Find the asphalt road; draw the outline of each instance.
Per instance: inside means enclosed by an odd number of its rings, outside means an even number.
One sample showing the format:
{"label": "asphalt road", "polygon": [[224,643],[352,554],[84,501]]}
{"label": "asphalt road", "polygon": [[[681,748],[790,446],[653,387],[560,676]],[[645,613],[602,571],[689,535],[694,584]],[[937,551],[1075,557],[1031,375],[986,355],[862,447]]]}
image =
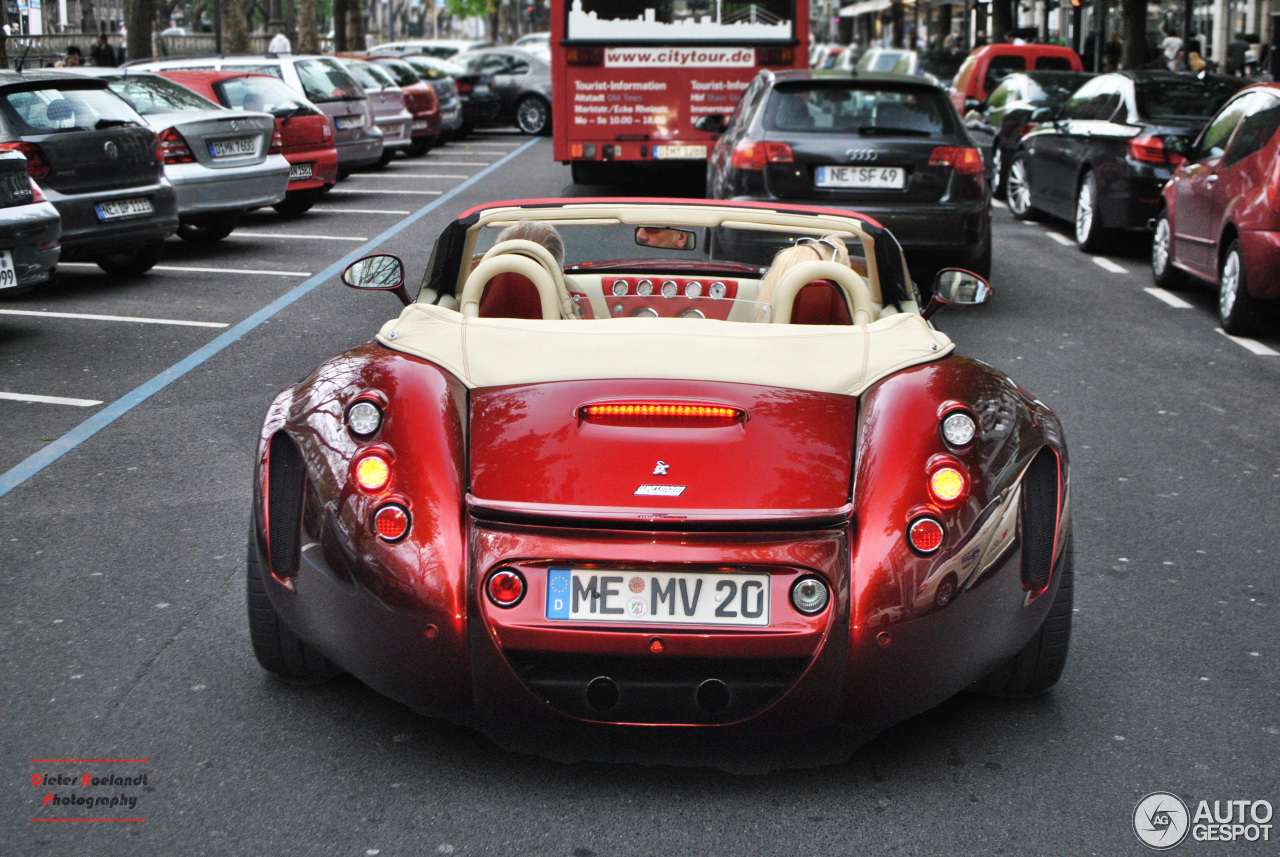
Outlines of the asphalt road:
{"label": "asphalt road", "polygon": [[[961,696],[880,736],[843,763],[748,777],[702,768],[597,762],[566,764],[501,750],[477,733],[416,715],[348,679],[304,690],[268,679],[250,654],[244,607],[244,551],[254,439],[269,399],[330,355],[365,340],[399,308],[393,297],[342,288],[338,261],[376,249],[399,254],[417,279],[440,229],[456,213],[486,200],[610,192],[574,188],[545,141],[492,133],[346,182],[310,214],[292,219],[258,212],[213,250],[170,242],[160,269],[136,280],[114,280],[90,267],[67,267],[59,285],[0,303],[0,393],[89,401],[84,405],[0,399],[0,820],[0,855],[506,855],[899,854],[1118,855],[1146,853],[1130,826],[1136,801],[1161,789],[1189,800],[1280,800],[1280,583],[1275,556],[1280,490],[1280,354],[1280,329],[1244,345],[1217,333],[1209,291],[1153,295],[1141,240],[1124,241],[1103,261],[1063,245],[1067,225],[1020,224],[997,211],[992,305],[934,318],[967,352],[1007,371],[1061,414],[1072,450],[1077,586],[1073,650],[1061,684],[1047,697],[1020,703]],[[133,795],[138,803],[112,811],[137,821],[55,821],[42,796],[77,789],[33,784],[35,775],[147,776],[146,784],[77,792]],[[1182,843],[1175,854],[1277,854],[1278,818],[1267,843]],[[162,319],[223,327],[53,316],[47,313]],[[61,759],[131,759],[119,762],[34,762]]]}

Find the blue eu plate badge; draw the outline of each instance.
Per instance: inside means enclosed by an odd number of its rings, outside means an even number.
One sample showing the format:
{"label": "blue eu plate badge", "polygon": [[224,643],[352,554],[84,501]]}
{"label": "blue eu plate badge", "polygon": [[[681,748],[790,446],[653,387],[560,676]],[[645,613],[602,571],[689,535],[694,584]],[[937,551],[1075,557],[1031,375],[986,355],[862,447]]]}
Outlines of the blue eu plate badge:
{"label": "blue eu plate badge", "polygon": [[570,609],[571,570],[567,568],[549,568],[548,573],[546,615],[547,619],[570,619]]}

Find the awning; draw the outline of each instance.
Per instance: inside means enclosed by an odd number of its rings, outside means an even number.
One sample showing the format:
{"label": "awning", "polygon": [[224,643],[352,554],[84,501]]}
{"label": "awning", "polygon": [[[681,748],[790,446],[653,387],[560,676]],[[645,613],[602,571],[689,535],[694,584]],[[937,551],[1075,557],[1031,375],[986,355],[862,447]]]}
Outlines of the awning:
{"label": "awning", "polygon": [[855,17],[861,15],[881,12],[889,8],[892,4],[891,0],[861,0],[861,2],[857,2],[841,8],[840,7],[839,14],[840,18]]}

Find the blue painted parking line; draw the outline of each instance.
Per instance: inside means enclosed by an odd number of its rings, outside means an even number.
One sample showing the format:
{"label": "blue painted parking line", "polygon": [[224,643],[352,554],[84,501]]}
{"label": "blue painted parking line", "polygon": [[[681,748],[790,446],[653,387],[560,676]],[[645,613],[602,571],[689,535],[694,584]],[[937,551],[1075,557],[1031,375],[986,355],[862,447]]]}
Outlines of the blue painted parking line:
{"label": "blue painted parking line", "polygon": [[214,339],[204,346],[108,405],[51,443],[0,475],[0,498],[86,441],[134,408],[225,349],[340,272],[349,264],[377,249],[382,244],[489,175],[536,144],[539,138],[533,138],[469,179],[397,223],[362,246],[350,252],[331,265]]}

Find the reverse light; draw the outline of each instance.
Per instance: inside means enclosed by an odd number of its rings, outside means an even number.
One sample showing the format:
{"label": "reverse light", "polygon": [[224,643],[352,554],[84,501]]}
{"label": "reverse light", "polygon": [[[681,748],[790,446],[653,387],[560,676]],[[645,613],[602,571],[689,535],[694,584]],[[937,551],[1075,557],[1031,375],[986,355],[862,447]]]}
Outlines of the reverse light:
{"label": "reverse light", "polygon": [[972,442],[976,435],[977,426],[973,417],[965,411],[954,411],[944,418],[941,425],[943,437],[948,444],[954,447],[966,447]]}
{"label": "reverse light", "polygon": [[826,606],[830,597],[828,587],[820,580],[813,577],[805,577],[796,582],[792,587],[790,596],[794,608],[799,612],[806,615],[813,615],[822,611]]}
{"label": "reverse light", "polygon": [[525,592],[525,584],[523,578],[518,572],[511,569],[502,569],[491,575],[488,581],[486,588],[490,600],[499,607],[508,608],[515,606],[522,598]]}
{"label": "reverse light", "polygon": [[933,518],[921,517],[913,521],[908,527],[908,539],[913,549],[922,554],[932,554],[940,548],[944,539],[944,531],[941,524]]}
{"label": "reverse light", "polygon": [[374,528],[379,537],[388,542],[396,542],[404,538],[408,531],[409,525],[408,511],[398,504],[389,504],[381,507],[374,514]]}
{"label": "reverse light", "polygon": [[372,402],[360,401],[352,405],[347,412],[347,425],[352,432],[361,437],[370,437],[379,430],[382,420],[381,410]]}
{"label": "reverse light", "polygon": [[186,141],[175,128],[171,127],[158,134],[158,142],[164,165],[173,164],[190,163],[196,161]]}
{"label": "reverse light", "polygon": [[355,468],[355,477],[358,484],[367,491],[379,491],[389,483],[391,475],[389,462],[384,458],[378,455],[367,455],[357,461]]}
{"label": "reverse light", "polygon": [[52,170],[44,155],[43,151],[37,144],[22,141],[0,143],[0,150],[9,150],[21,152],[27,158],[27,171],[30,178],[35,179],[40,179],[50,174]]}
{"label": "reverse light", "polygon": [[930,155],[929,166],[949,166],[959,175],[976,175],[984,172],[984,164],[981,154],[977,149],[962,147],[945,147],[936,147]]}
{"label": "reverse light", "polygon": [[283,150],[283,140],[281,132],[277,126],[273,133],[270,145],[268,150],[268,154],[281,154]]}
{"label": "reverse light", "polygon": [[1140,162],[1167,165],[1177,165],[1186,161],[1184,156],[1170,151],[1165,147],[1164,140],[1157,136],[1145,136],[1131,139],[1129,143],[1129,154],[1132,159]]}
{"label": "reverse light", "polygon": [[729,406],[701,403],[671,402],[613,402],[586,405],[579,408],[578,419],[598,424],[619,426],[680,427],[709,427],[726,426],[745,421],[747,415],[743,409]]}
{"label": "reverse light", "polygon": [[967,486],[965,477],[958,469],[951,467],[942,467],[932,473],[929,480],[929,491],[938,503],[949,504],[958,500],[964,495]]}
{"label": "reverse light", "polygon": [[766,160],[770,163],[794,163],[794,156],[789,144],[781,142],[764,142]]}

